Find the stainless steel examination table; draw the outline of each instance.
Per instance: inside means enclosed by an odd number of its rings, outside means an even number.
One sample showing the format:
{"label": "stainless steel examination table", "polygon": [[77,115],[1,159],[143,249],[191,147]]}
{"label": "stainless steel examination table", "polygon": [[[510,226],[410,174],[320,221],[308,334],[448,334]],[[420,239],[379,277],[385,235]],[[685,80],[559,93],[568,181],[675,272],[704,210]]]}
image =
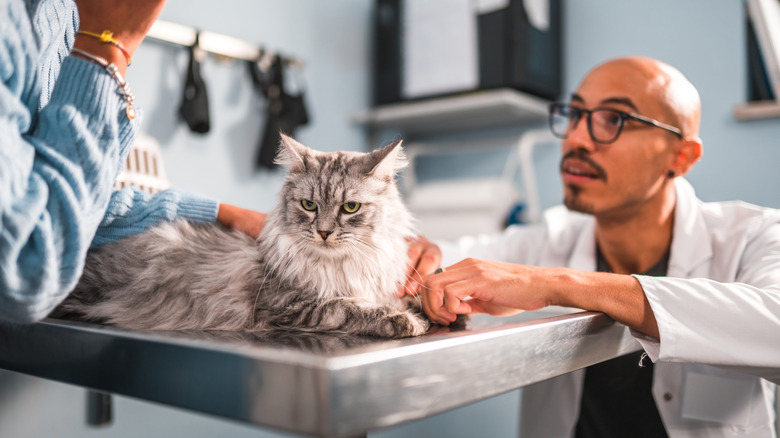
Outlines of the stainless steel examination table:
{"label": "stainless steel examination table", "polygon": [[315,436],[332,437],[362,436],[371,430],[425,417],[518,388],[640,349],[625,327],[602,314],[590,312],[550,314],[533,312],[505,318],[474,316],[465,330],[456,331],[440,328],[423,337],[397,340],[388,340],[338,335],[289,333],[254,334],[214,332],[140,332],[51,319],[30,326],[0,325],[0,368],[89,388],[97,391],[119,394],[244,422]]}

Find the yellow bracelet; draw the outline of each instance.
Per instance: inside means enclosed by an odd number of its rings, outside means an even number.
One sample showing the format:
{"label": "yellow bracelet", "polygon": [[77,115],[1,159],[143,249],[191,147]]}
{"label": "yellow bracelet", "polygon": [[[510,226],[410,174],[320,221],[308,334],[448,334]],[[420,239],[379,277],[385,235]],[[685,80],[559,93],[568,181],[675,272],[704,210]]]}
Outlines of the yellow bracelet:
{"label": "yellow bracelet", "polygon": [[120,73],[116,65],[109,63],[106,59],[77,48],[71,48],[71,54],[76,54],[83,58],[103,67],[108,74],[118,83],[118,94],[123,98],[126,103],[126,114],[129,120],[133,120],[136,116],[136,112],[133,106],[135,100],[135,96],[131,91],[129,86]]}
{"label": "yellow bracelet", "polygon": [[126,58],[128,67],[132,64],[132,58],[127,50],[122,46],[120,42],[113,37],[113,32],[106,30],[99,34],[91,32],[79,30],[75,33],[93,37],[98,39],[102,42],[111,44],[118,48],[123,54]]}

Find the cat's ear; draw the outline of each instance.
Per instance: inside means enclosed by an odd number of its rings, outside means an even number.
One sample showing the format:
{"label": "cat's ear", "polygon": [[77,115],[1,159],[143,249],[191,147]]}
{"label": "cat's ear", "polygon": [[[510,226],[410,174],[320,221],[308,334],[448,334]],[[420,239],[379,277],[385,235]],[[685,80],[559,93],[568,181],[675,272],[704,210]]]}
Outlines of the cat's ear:
{"label": "cat's ear", "polygon": [[404,168],[408,163],[401,144],[403,140],[397,140],[392,143],[382,148],[371,153],[369,157],[370,170],[369,175],[380,179],[388,180],[392,180],[400,169]]}
{"label": "cat's ear", "polygon": [[288,167],[291,172],[299,172],[304,170],[306,156],[310,154],[310,149],[292,138],[280,132],[281,141],[280,142],[280,147],[275,158],[274,162],[281,166]]}

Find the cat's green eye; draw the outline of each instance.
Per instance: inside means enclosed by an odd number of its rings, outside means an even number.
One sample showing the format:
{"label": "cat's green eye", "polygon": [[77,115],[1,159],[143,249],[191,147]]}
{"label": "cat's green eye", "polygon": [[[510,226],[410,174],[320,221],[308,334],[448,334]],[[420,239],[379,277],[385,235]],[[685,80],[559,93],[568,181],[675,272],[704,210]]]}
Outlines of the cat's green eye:
{"label": "cat's green eye", "polygon": [[308,200],[303,199],[305,200],[300,201],[304,209],[308,211],[313,211],[317,209],[317,207],[316,203]]}
{"label": "cat's green eye", "polygon": [[348,213],[354,213],[358,211],[359,209],[361,204],[357,202],[345,202],[342,207],[345,212]]}

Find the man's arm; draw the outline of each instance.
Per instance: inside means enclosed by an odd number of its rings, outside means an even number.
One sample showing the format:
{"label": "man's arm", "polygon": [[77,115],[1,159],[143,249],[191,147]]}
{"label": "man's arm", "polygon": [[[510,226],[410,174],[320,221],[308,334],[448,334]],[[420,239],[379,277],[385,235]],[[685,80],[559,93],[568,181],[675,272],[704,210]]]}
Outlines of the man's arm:
{"label": "man's arm", "polygon": [[559,305],[603,312],[634,330],[635,335],[653,361],[700,363],[719,366],[780,383],[780,288],[780,225],[776,224],[753,237],[743,252],[733,255],[740,257],[740,268],[734,281],[723,282],[702,278],[683,278],[638,276],[581,271],[565,268],[546,268],[476,260],[465,260],[446,268],[444,272],[425,277],[422,302],[425,311],[436,323],[449,324],[460,313],[486,313],[494,315],[505,315],[524,310],[535,310],[548,305]]}
{"label": "man's arm", "polygon": [[639,282],[633,276],[573,270],[568,268],[546,268],[472,259],[466,259],[424,279],[426,289],[423,299],[424,310],[435,322],[446,325],[455,320],[457,313],[486,313],[494,315],[506,315],[525,310],[535,310],[552,305],[571,307],[603,312],[617,321],[645,334],[658,338],[659,334],[656,320]]}

